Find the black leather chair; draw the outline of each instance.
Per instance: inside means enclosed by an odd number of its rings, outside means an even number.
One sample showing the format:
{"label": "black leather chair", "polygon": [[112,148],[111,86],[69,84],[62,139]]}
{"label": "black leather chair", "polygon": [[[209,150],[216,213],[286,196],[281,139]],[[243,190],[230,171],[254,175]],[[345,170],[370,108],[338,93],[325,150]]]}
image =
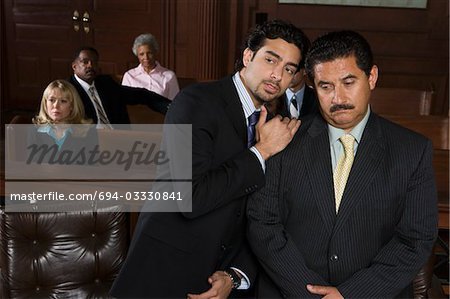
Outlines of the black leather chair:
{"label": "black leather chair", "polygon": [[19,213],[0,212],[0,242],[1,246],[0,259],[0,282],[1,298],[109,298],[108,292],[125,258],[129,243],[129,226],[128,213],[121,212],[119,206],[112,206],[93,211],[38,213],[29,212]]}

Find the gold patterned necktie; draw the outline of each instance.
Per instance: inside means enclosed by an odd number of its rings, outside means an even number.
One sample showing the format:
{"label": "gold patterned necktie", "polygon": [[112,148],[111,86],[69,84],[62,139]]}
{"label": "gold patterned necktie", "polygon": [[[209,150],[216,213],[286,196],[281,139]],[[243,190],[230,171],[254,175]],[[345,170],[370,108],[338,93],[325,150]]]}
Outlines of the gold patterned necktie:
{"label": "gold patterned necktie", "polygon": [[107,128],[111,128],[110,123],[102,106],[100,103],[100,102],[96,95],[95,91],[95,87],[91,86],[89,89],[90,94],[93,101],[95,105],[95,108],[97,112],[99,120],[99,123],[102,124],[106,125]]}
{"label": "gold patterned necktie", "polygon": [[345,188],[348,177],[353,163],[354,157],[353,151],[355,138],[350,134],[346,134],[341,136],[340,140],[344,148],[344,152],[341,156],[339,160],[333,175],[334,183],[335,196],[336,214],[338,213],[341,201]]}

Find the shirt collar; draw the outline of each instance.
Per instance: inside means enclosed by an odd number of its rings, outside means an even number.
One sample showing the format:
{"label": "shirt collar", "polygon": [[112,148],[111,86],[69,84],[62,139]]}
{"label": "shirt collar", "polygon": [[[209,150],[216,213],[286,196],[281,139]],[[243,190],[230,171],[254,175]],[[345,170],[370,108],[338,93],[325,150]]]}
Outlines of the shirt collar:
{"label": "shirt collar", "polygon": [[[366,114],[362,120],[349,132],[355,139],[358,145],[359,144],[370,114],[370,105],[367,110]],[[328,123],[329,139],[330,144],[332,144],[339,140],[340,137],[345,134],[345,131],[342,129],[334,127],[329,124]]]}
{"label": "shirt collar", "polygon": [[[157,61],[155,61],[155,67],[150,71],[150,75],[152,73],[160,73],[162,72],[162,68],[159,62]],[[138,69],[141,72],[139,73],[143,73],[147,74],[147,73],[142,65],[143,64],[139,64]]]}
{"label": "shirt collar", "polygon": [[294,94],[298,97],[296,98],[301,97],[301,96],[304,92],[305,88],[306,85],[303,86],[303,87],[296,92],[293,92],[290,88],[286,89],[286,94],[290,100]]}
{"label": "shirt collar", "polygon": [[75,74],[74,75],[75,78],[85,91],[86,93],[90,94],[89,92],[89,88],[91,87],[95,87],[94,81],[90,86],[87,82],[86,82],[80,78]]}
{"label": "shirt collar", "polygon": [[69,134],[73,134],[73,131],[71,127],[67,128],[64,132],[63,136],[62,137],[58,139],[55,134],[53,130],[51,125],[43,125],[45,126],[41,126],[36,130],[41,133],[45,133],[51,137],[57,145],[59,150],[60,148],[61,150],[62,145],[66,139],[68,135]]}
{"label": "shirt collar", "polygon": [[237,72],[233,75],[232,79],[235,86],[237,90],[239,98],[241,102],[244,112],[245,117],[246,119],[255,111],[260,110],[255,108],[255,106],[251,98],[240,77],[240,76],[239,72]]}
{"label": "shirt collar", "polygon": [[[46,133],[50,135],[54,135],[53,130],[51,130],[52,126],[53,125],[46,124],[48,125],[43,125],[38,127],[37,131],[42,133]],[[68,128],[67,128],[64,134],[65,135],[67,133],[73,133],[73,129],[70,127]]]}
{"label": "shirt collar", "polygon": [[294,93],[289,87],[286,91],[286,94],[287,104],[290,105],[291,100],[294,94],[296,95],[297,103],[299,103],[303,102],[303,100],[306,84],[304,86],[296,92]]}

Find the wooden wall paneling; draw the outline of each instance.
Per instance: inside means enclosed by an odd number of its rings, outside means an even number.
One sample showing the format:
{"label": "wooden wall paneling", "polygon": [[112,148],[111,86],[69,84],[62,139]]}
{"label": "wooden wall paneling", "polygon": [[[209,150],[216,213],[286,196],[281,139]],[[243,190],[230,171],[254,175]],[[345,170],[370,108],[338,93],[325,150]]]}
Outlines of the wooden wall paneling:
{"label": "wooden wall paneling", "polygon": [[196,24],[198,17],[197,10],[198,12],[198,1],[192,0],[187,0],[183,1],[176,1],[175,39],[174,51],[175,55],[175,66],[177,77],[190,78],[197,78],[198,68],[198,42],[199,38]]}
{"label": "wooden wall paneling", "polygon": [[434,90],[431,110],[431,114],[438,115],[448,115],[448,96],[445,95],[448,91],[448,74],[441,75],[404,73],[392,72],[385,73],[380,73],[377,86],[381,87],[400,88],[406,88],[424,90]]}
{"label": "wooden wall paneling", "polygon": [[[0,138],[3,139],[4,135],[4,126],[3,126],[6,122],[5,117],[5,113],[4,113],[6,105],[5,104],[6,96],[5,98],[6,93],[6,89],[7,83],[4,74],[6,67],[6,59],[5,55],[6,51],[6,42],[5,25],[4,18],[5,20],[4,8],[5,2],[1,2],[0,5],[0,67],[0,111],[1,109],[0,116],[0,125],[2,125],[2,129],[0,131]],[[0,161],[0,166],[2,165]]]}
{"label": "wooden wall paneling", "polygon": [[198,79],[201,81],[218,79],[227,74],[226,65],[228,53],[226,45],[228,45],[227,15],[223,13],[227,8],[230,2],[218,0],[203,0],[199,2],[199,17],[197,20],[197,24],[199,31],[199,68]]}
{"label": "wooden wall paneling", "polygon": [[264,0],[229,0],[230,4],[228,8],[229,12],[228,23],[229,33],[228,58],[227,69],[229,74],[233,73],[236,60],[242,58],[242,50],[243,42],[247,35],[249,30],[256,25],[256,15],[260,13],[267,15],[268,19],[270,19],[268,12],[276,10],[277,4],[276,2]]}
{"label": "wooden wall paneling", "polygon": [[[89,42],[95,46],[100,54],[102,72],[115,75],[121,75],[131,67],[137,66],[138,62],[131,49],[136,36],[143,33],[152,33],[159,43],[162,39],[161,21],[163,8],[162,1],[140,0],[131,0],[127,1],[113,0],[98,0],[93,3],[91,10],[91,21],[92,33],[87,34],[90,36]],[[162,43],[161,51],[165,50]],[[165,65],[165,60],[160,63]]]}
{"label": "wooden wall paneling", "polygon": [[162,9],[161,32],[162,34],[160,42],[159,40],[160,48],[160,53],[159,57],[161,63],[166,67],[172,70],[176,73],[175,54],[175,45],[176,39],[175,33],[176,23],[176,0],[167,0],[163,2]]}
{"label": "wooden wall paneling", "polygon": [[[72,46],[79,38],[79,34],[73,30],[72,14],[75,6],[78,5],[78,1],[64,1],[48,0],[42,1],[32,0],[28,1],[22,0],[4,0],[6,38],[8,42],[7,57],[8,63],[7,68],[9,93],[6,108],[25,109],[36,110],[36,102],[39,102],[43,90],[50,81],[61,76],[61,68],[53,63],[59,64],[59,60],[68,59],[72,54]],[[67,68],[65,78],[71,70]]]}
{"label": "wooden wall paneling", "polygon": [[[259,0],[260,7],[264,7],[272,18],[278,18],[288,20],[304,30],[311,40],[328,31],[347,29],[355,30],[363,34],[369,41],[373,49],[376,61],[380,64],[381,71],[379,85],[389,87],[403,87],[417,89],[418,85],[433,86],[436,93],[435,105],[432,109],[432,113],[448,115],[448,81],[449,49],[449,4],[448,0],[429,0],[427,9],[374,8],[370,7],[293,4],[278,4],[277,0]],[[404,78],[422,78],[423,82],[419,82],[415,79],[409,81]],[[389,85],[397,80],[401,85],[395,86]]]}
{"label": "wooden wall paneling", "polygon": [[193,78],[199,81],[206,81],[218,79],[228,73],[229,56],[235,53],[229,53],[230,24],[228,12],[233,2],[217,0],[184,0],[176,2],[175,56],[176,70],[177,76],[183,78]]}
{"label": "wooden wall paneling", "polygon": [[234,70],[234,64],[238,54],[240,45],[240,41],[237,40],[238,28],[241,28],[241,20],[238,15],[239,8],[239,4],[238,0],[230,0],[230,4],[228,12],[229,16],[229,22],[228,26],[229,30],[228,39],[229,41],[227,51],[229,53],[228,57],[227,66],[227,73],[231,74]]}

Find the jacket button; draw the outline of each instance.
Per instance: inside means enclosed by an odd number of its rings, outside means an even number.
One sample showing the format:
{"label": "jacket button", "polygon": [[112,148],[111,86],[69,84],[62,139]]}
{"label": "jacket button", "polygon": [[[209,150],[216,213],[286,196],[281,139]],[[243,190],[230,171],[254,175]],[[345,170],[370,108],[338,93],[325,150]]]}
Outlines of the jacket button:
{"label": "jacket button", "polygon": [[224,245],[221,245],[221,250],[224,251],[228,248]]}
{"label": "jacket button", "polygon": [[334,255],[331,255],[330,260],[333,262],[337,262],[339,258],[338,257],[336,254],[332,254]]}

